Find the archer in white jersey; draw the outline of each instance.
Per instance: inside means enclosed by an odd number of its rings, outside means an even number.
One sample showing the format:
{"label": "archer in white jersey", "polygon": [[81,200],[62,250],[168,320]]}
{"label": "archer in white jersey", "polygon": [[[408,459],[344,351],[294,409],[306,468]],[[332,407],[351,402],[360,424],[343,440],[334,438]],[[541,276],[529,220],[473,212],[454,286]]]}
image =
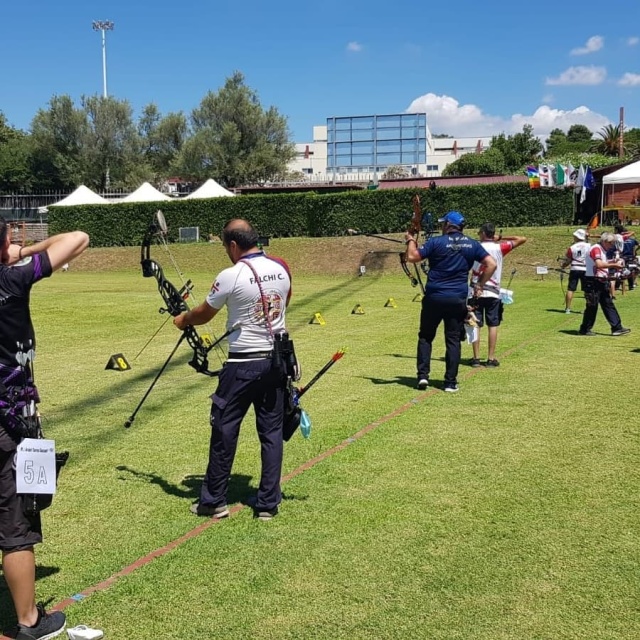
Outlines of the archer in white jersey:
{"label": "archer in white jersey", "polygon": [[561,268],[570,267],[569,278],[565,300],[565,313],[570,313],[571,305],[574,293],[577,289],[579,281],[583,292],[585,287],[586,260],[592,247],[587,240],[589,234],[583,229],[578,229],[573,234],[574,239],[577,241],[568,248],[561,264]]}
{"label": "archer in white jersey", "polygon": [[229,357],[219,375],[219,382],[212,399],[210,422],[212,428],[208,464],[197,503],[191,506],[192,514],[220,518],[228,516],[227,492],[241,424],[249,409],[253,405],[261,448],[261,476],[255,504],[256,515],[261,521],[276,516],[282,498],[280,486],[283,452],[283,425],[286,401],[286,380],[279,369],[272,364],[275,335],[285,330],[286,309],[291,295],[291,275],[285,262],[265,255],[258,246],[258,234],[247,221],[238,219],[228,222],[222,233],[223,245],[233,265],[218,275],[206,300],[195,308],[176,317],[173,322],[179,329],[208,322],[226,305],[228,311],[227,328],[231,329],[239,323],[239,329],[231,333],[229,339]]}
{"label": "archer in white jersey", "polygon": [[[484,223],[479,230],[479,236],[482,246],[496,262],[497,266],[493,274],[483,287],[481,296],[475,303],[476,307],[474,311],[477,323],[480,328],[486,323],[488,330],[488,356],[485,366],[490,367],[499,367],[499,362],[495,357],[498,328],[502,321],[503,305],[500,299],[500,291],[503,257],[526,241],[525,237],[516,236],[506,237],[501,236],[495,242],[495,225],[491,223]],[[476,367],[482,366],[479,356],[480,351],[479,332],[478,333],[478,340],[472,343],[473,351],[471,366]],[[482,273],[482,269],[480,263],[475,263],[472,272],[472,285],[476,284]]]}

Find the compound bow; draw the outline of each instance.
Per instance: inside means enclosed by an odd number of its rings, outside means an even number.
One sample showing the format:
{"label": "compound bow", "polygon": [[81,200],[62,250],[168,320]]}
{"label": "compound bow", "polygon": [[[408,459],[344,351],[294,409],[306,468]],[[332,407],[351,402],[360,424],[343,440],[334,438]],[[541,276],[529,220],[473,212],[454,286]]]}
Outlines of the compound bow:
{"label": "compound bow", "polygon": [[[189,296],[192,288],[190,281],[184,282],[180,290],[167,279],[160,264],[151,258],[151,243],[154,238],[166,239],[168,230],[163,213],[159,209],[155,215],[145,234],[141,247],[141,264],[143,277],[152,277],[156,279],[158,290],[166,306],[159,309],[159,313],[168,313],[174,317],[189,310],[186,300]],[[181,341],[185,339],[193,351],[193,356],[189,363],[197,372],[209,376],[215,376],[219,375],[219,370],[213,371],[209,369],[208,354],[216,346],[220,349],[218,339],[214,336],[213,342],[200,336],[193,326],[188,326],[184,329]]]}

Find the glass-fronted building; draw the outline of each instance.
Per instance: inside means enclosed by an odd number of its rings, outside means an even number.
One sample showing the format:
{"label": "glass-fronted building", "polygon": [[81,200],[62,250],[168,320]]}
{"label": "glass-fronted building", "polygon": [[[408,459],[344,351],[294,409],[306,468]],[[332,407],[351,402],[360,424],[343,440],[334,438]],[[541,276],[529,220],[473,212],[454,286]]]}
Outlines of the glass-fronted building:
{"label": "glass-fronted building", "polygon": [[366,116],[334,117],[327,118],[327,175],[364,174],[381,175],[391,166],[403,166],[413,175],[425,174],[427,167],[427,119],[425,113],[405,113],[399,114]]}

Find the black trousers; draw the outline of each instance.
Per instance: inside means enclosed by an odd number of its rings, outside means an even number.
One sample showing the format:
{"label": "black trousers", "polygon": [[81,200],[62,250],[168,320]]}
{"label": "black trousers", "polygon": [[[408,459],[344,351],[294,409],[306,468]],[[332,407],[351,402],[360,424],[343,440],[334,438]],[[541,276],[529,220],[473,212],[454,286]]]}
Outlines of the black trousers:
{"label": "black trousers", "polygon": [[417,353],[417,377],[429,379],[432,344],[440,323],[444,321],[445,351],[445,382],[456,383],[461,354],[461,334],[466,316],[468,312],[465,299],[455,298],[432,298],[425,296],[422,301],[422,305]]}
{"label": "black trousers", "polygon": [[581,326],[578,332],[583,333],[591,331],[595,323],[598,310],[598,306],[600,306],[607,321],[610,324],[612,332],[622,328],[621,319],[612,299],[610,289],[609,281],[600,281],[592,277],[587,277],[585,280],[585,286],[584,291],[585,295],[586,305]]}
{"label": "black trousers", "polygon": [[200,494],[200,504],[214,507],[226,504],[229,481],[236,450],[241,423],[252,404],[255,410],[257,431],[261,447],[261,476],[256,503],[256,509],[273,510],[282,502],[280,484],[283,455],[283,441],[282,430],[284,410],[285,391],[282,379],[272,372],[271,359],[225,363],[219,378],[218,388],[212,397],[211,420],[212,429],[208,464]]}

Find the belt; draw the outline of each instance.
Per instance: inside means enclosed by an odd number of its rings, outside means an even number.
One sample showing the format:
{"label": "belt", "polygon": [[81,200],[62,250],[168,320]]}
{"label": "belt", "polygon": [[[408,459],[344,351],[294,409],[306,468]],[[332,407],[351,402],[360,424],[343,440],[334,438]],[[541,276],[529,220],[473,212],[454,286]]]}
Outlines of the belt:
{"label": "belt", "polygon": [[272,351],[260,351],[256,352],[228,353],[228,360],[235,360],[258,359],[267,359],[272,357]]}

